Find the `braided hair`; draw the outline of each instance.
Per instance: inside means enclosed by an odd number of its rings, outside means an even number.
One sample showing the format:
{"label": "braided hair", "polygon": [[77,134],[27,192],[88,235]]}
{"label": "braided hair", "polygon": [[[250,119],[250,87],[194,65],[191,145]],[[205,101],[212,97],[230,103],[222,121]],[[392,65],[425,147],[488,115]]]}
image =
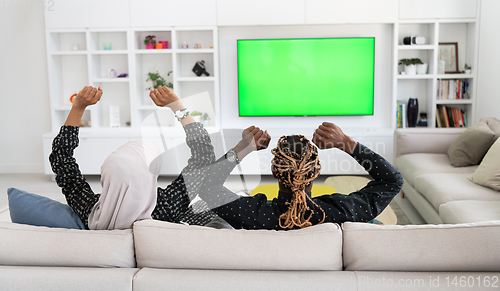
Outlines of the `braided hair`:
{"label": "braided hair", "polygon": [[[287,229],[295,227],[301,228],[313,225],[310,220],[315,210],[311,210],[307,204],[307,200],[311,201],[313,204],[323,212],[323,218],[319,223],[325,222],[325,211],[320,207],[306,194],[305,189],[319,175],[321,168],[318,156],[318,150],[309,140],[302,135],[294,135],[292,136],[282,136],[277,143],[277,147],[272,150],[274,157],[272,161],[272,167],[280,183],[292,190],[293,194],[291,202],[287,202],[288,210],[280,216],[279,223],[280,227]],[[312,212],[306,219],[305,215],[308,210]]]}

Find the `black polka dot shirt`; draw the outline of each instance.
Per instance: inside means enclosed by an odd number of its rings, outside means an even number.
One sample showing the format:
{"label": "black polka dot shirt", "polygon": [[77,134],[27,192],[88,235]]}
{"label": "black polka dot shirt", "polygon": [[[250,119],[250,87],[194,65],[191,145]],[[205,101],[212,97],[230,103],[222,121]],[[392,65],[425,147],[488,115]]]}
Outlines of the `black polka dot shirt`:
{"label": "black polka dot shirt", "polygon": [[[204,225],[211,221],[216,215],[209,209],[203,200],[190,205],[191,200],[198,195],[199,189],[202,185],[203,178],[210,166],[215,160],[215,156],[209,135],[200,123],[191,123],[184,127],[186,134],[186,142],[191,151],[191,157],[188,161],[188,164],[174,181],[165,188],[158,187],[157,194],[157,205],[152,214],[153,219],[171,222],[183,222],[189,224]],[[66,198],[68,204],[79,217],[88,230],[88,218],[94,206],[99,200],[100,194],[95,194],[86,180],[82,175],[73,154],[79,143],[79,128],[74,126],[62,126],[59,133],[53,140],[52,149],[49,159],[53,171],[56,175],[56,181]]]}
{"label": "black polka dot shirt", "polygon": [[[325,211],[325,222],[341,223],[346,221],[365,222],[372,220],[384,210],[401,189],[403,184],[403,179],[398,170],[385,159],[362,144],[358,143],[351,156],[366,170],[373,179],[362,190],[345,195],[339,193],[315,197],[312,200]],[[235,228],[252,229],[272,229],[279,230],[279,216],[287,211],[288,207],[286,203],[291,201],[293,194],[289,193],[279,192],[278,198],[268,202],[265,194],[260,194],[250,197],[242,197],[225,188],[223,184],[237,163],[232,162],[223,157],[211,166],[201,187],[200,196],[216,214],[225,220]],[[309,201],[308,205],[313,211],[311,219],[312,224],[318,224],[323,218],[322,211]],[[309,217],[309,211],[305,217]]]}

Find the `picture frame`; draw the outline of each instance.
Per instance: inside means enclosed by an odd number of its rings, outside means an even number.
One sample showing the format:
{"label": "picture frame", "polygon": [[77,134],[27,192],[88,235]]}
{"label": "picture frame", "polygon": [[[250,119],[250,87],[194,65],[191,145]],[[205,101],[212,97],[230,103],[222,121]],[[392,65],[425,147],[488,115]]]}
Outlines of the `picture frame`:
{"label": "picture frame", "polygon": [[438,60],[440,61],[444,61],[445,63],[445,74],[448,74],[459,73],[458,56],[458,43],[456,42],[452,42],[450,43],[439,43],[438,54]]}

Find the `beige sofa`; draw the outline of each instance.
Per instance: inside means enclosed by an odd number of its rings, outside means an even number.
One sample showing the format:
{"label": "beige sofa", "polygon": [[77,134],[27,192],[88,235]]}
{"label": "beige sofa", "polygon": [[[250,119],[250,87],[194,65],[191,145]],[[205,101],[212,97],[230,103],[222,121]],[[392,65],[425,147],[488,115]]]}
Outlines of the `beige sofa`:
{"label": "beige sofa", "polygon": [[474,183],[467,179],[468,175],[472,174],[479,166],[452,167],[447,151],[451,143],[466,129],[456,128],[428,129],[423,128],[413,128],[409,129],[396,129],[394,141],[395,165],[400,171],[404,178],[403,193],[427,223],[438,224],[445,223],[454,224],[496,220],[500,220],[500,192]]}
{"label": "beige sofa", "polygon": [[244,290],[377,290],[448,290],[465,285],[467,290],[491,290],[500,288],[500,221],[454,225],[434,225],[384,226],[365,223],[323,224],[299,230],[285,231],[215,229],[197,226],[189,226],[149,220],[135,223],[133,230],[97,231],[61,229],[31,226],[0,222],[0,290]]}

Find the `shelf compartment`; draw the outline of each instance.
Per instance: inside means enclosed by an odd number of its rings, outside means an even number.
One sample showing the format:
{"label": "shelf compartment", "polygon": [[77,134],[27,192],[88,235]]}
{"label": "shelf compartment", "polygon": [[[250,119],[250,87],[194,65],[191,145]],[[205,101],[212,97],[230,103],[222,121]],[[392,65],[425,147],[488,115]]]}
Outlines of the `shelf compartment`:
{"label": "shelf compartment", "polygon": [[[127,33],[124,31],[119,32],[90,32],[90,51],[101,51],[110,52],[118,50],[127,50],[128,46],[127,45]],[[105,50],[104,47],[107,43],[111,45],[111,50]]]}
{"label": "shelf compartment", "polygon": [[417,98],[419,105],[419,113],[426,112],[429,116],[433,110],[433,106],[432,99],[434,95],[433,85],[434,79],[411,79],[409,80],[404,79],[398,80],[397,87],[397,100],[401,100],[403,103],[407,104],[409,98]]}
{"label": "shelf compartment", "polygon": [[109,79],[111,80],[115,78],[109,78],[109,72],[111,69],[115,70],[118,75],[125,73],[129,74],[128,58],[126,54],[120,54],[114,55],[116,54],[111,55],[105,54],[107,55],[92,55],[91,58],[92,64],[91,62],[92,72],[92,79]]}
{"label": "shelf compartment", "polygon": [[[87,49],[86,40],[86,36],[85,32],[49,32],[49,47],[51,53],[58,52],[71,52],[86,51]],[[77,50],[73,50],[75,45],[78,46]]]}
{"label": "shelf compartment", "polygon": [[[398,54],[398,62],[402,59],[406,59],[419,58],[423,63],[427,63],[428,65],[427,74],[431,75],[434,71],[435,64],[434,63],[434,50],[401,50]],[[404,71],[404,67],[403,65],[399,65],[398,69],[398,73]],[[399,73],[398,76],[400,76]]]}
{"label": "shelf compartment", "polygon": [[[432,23],[402,23],[399,25],[398,42],[399,45],[403,45],[403,41],[405,37],[412,36],[425,36],[426,45],[434,45],[436,24]],[[417,46],[416,44],[412,46]]]}
{"label": "shelf compartment", "polygon": [[[476,23],[441,23],[439,26],[439,43],[452,43],[456,42],[458,51],[458,70],[460,71],[464,70],[464,66],[466,63],[474,69],[475,69],[474,55],[475,43],[476,38],[475,37]],[[438,58],[439,60],[439,53]]]}
{"label": "shelf compartment", "polygon": [[81,89],[89,84],[88,75],[87,55],[60,55],[58,56],[51,56],[49,59],[51,70],[50,86],[51,98],[54,106],[71,105],[69,98],[74,94],[78,93]]}
{"label": "shelf compartment", "polygon": [[[159,31],[135,31],[134,34],[134,49],[137,50],[146,50],[146,48],[144,42],[146,36],[150,35],[154,35],[157,43],[160,41],[168,41],[168,48],[172,48],[172,31],[168,30],[162,30],[164,31],[157,30]],[[155,50],[150,50],[153,51]]]}
{"label": "shelf compartment", "polygon": [[110,128],[110,106],[115,105],[119,106],[120,114],[120,127],[125,128],[130,127],[127,123],[131,123],[131,112],[130,108],[129,91],[129,83],[115,83],[103,82],[101,83],[97,82],[93,84],[96,86],[101,86],[103,92],[103,96],[94,109],[97,118],[96,123],[92,127],[99,127]]}
{"label": "shelf compartment", "polygon": [[197,111],[208,114],[210,119],[209,123],[205,126],[216,126],[215,109],[214,82],[179,82],[178,95],[180,97],[183,104],[187,108],[189,108],[190,112]]}
{"label": "shelf compartment", "polygon": [[173,74],[167,76],[170,71],[173,71],[172,58],[172,54],[143,54],[139,55],[136,55],[136,79],[137,89],[136,93],[138,105],[155,105],[149,96],[149,91],[147,90],[149,87],[153,87],[152,81],[146,81],[148,78],[148,73],[152,73],[157,72],[168,82],[173,83]]}
{"label": "shelf compartment", "polygon": [[[192,70],[198,60],[199,61],[204,60],[205,64],[205,67],[210,76],[207,77],[210,77],[214,75],[214,59],[213,54],[209,53],[198,53],[194,54],[177,54],[178,59],[176,72],[180,72],[177,76],[182,78],[189,77],[197,77],[195,73]],[[201,75],[205,77],[205,75]]]}
{"label": "shelf compartment", "polygon": [[201,49],[209,49],[214,46],[213,39],[214,39],[213,34],[214,34],[213,30],[177,30],[177,41],[178,39],[177,48],[182,50],[182,45],[187,42],[189,50],[194,49],[196,44],[201,45]]}
{"label": "shelf compartment", "polygon": [[[451,108],[455,108],[461,110],[465,113],[465,117],[467,121],[467,125],[470,126],[471,124],[471,120],[472,104],[456,104],[445,103],[441,104],[437,104],[436,109],[435,107],[436,112],[437,112],[439,107],[444,106]],[[438,126],[437,122],[435,128],[440,128],[446,127],[442,125],[439,127]],[[442,114],[442,111],[439,111],[439,115],[438,113],[436,113],[436,119],[438,117],[437,116]],[[456,128],[458,127],[450,126],[450,128]],[[443,120],[441,120],[441,123],[443,123]]]}

